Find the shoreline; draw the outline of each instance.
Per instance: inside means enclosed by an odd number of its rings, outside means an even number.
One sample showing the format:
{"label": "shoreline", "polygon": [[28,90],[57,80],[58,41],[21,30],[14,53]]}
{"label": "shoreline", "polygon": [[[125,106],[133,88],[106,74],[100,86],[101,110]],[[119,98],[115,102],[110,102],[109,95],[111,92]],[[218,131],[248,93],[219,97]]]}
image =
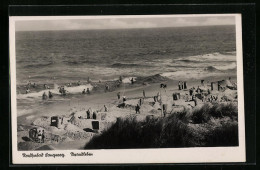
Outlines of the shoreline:
{"label": "shoreline", "polygon": [[[69,95],[64,97],[60,96],[53,96],[56,97],[61,98],[61,100],[53,101],[42,101],[38,101],[43,104],[43,108],[45,102],[48,106],[52,106],[54,111],[56,111],[55,106],[59,108],[63,108],[64,106],[68,108],[71,108],[80,106],[84,106],[84,103],[88,103],[93,106],[92,102],[96,106],[95,101],[99,101],[100,102],[99,106],[100,108],[102,104],[111,103],[117,101],[116,96],[117,92],[121,92],[121,96],[123,96],[122,92],[125,91],[125,95],[131,98],[134,97],[138,97],[137,93],[138,94],[141,95],[143,89],[145,89],[146,93],[151,96],[153,92],[153,95],[157,94],[158,90],[160,90],[159,86],[162,81],[158,82],[154,82],[143,86],[142,82],[138,82],[139,80],[138,81],[133,84],[135,85],[128,84],[122,85],[118,88],[116,88],[109,92],[104,92],[104,90],[101,90],[91,91],[91,94],[87,94],[83,95],[81,94]],[[178,83],[178,80],[177,80],[168,79],[163,81],[167,84],[169,91],[170,92],[178,91],[177,87]],[[193,80],[187,81],[187,83],[188,89],[192,87],[198,88],[197,87],[196,85],[200,84],[200,79],[195,79]],[[204,81],[222,80],[227,79],[227,77],[223,77],[219,76],[220,77],[209,77]],[[18,119],[20,117],[35,115],[37,113],[33,112],[32,113],[18,114],[17,115]],[[105,97],[106,98],[111,98],[111,101],[107,100],[103,100],[101,99]],[[235,76],[231,76],[232,80],[236,81],[236,77]],[[106,82],[103,82],[102,85],[103,87]],[[19,109],[16,111],[19,112]],[[65,111],[64,108],[63,111]],[[130,93],[133,92],[132,94]]]}

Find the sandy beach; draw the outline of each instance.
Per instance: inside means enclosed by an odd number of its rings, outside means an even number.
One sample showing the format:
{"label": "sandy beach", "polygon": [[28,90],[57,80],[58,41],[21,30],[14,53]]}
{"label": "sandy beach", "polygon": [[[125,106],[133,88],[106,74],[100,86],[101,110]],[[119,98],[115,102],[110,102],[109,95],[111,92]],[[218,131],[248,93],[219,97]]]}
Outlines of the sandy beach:
{"label": "sandy beach", "polygon": [[[202,87],[200,80],[193,80],[187,81],[187,89],[178,90],[178,81],[169,79],[156,74],[151,81],[149,78],[145,83],[142,79],[138,79],[133,84],[123,83],[117,88],[112,89],[107,92],[100,90],[92,91],[91,94],[80,94],[75,97],[71,97],[67,100],[64,100],[60,102],[52,102],[44,101],[44,109],[31,113],[25,114],[18,116],[18,150],[34,150],[41,149],[46,150],[53,149],[57,150],[72,149],[83,149],[84,147],[93,137],[102,135],[103,132],[107,130],[120,119],[126,119],[130,118],[141,122],[145,120],[149,117],[156,118],[163,118],[164,116],[161,110],[162,106],[158,102],[154,102],[154,97],[160,92],[161,96],[166,102],[168,107],[166,117],[180,112],[185,109],[191,111],[204,105],[211,102],[206,102],[199,99],[196,107],[194,101],[187,101],[186,97],[189,96],[189,89],[193,87],[197,88],[199,86],[204,89],[210,89],[210,84],[206,84],[209,82],[223,80],[227,79],[227,77],[209,77],[203,81],[205,81],[204,87]],[[237,103],[236,98],[236,90],[231,90],[227,88],[223,91],[213,90],[210,95],[217,95],[218,97],[217,103],[227,103],[227,101],[221,101],[222,96],[227,96],[232,100],[228,100],[228,103]],[[44,143],[40,143],[36,142],[29,137],[29,130],[33,128],[33,127],[45,129],[45,139]],[[59,116],[63,118],[63,124],[59,128],[50,125],[52,115],[53,116]],[[88,120],[86,112],[90,107],[92,111],[97,111],[97,118],[95,119],[92,117]],[[136,114],[135,107],[140,101],[142,98],[143,102],[140,108],[140,113]],[[92,121],[99,121],[99,127],[98,131],[93,130]],[[173,100],[173,93],[180,93],[180,100]],[[123,103],[122,96],[126,96],[125,107],[117,107]],[[53,141],[52,136],[58,135],[58,141]],[[161,83],[167,84],[167,88],[160,88]],[[102,82],[97,89],[102,89],[101,87],[108,82]],[[117,94],[119,91],[121,95],[118,101]],[[236,83],[235,77],[232,77],[232,82]],[[143,90],[145,91],[145,98],[143,100]],[[107,111],[104,110],[104,104],[107,108]],[[53,96],[57,98],[61,96]],[[195,123],[193,126],[198,126]]]}

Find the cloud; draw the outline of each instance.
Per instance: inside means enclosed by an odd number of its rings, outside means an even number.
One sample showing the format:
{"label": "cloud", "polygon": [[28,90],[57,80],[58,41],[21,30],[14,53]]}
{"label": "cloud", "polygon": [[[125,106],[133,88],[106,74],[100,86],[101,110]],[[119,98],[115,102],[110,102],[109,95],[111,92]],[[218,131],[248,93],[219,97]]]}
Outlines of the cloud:
{"label": "cloud", "polygon": [[60,20],[44,20],[16,21],[16,30],[20,31],[41,30],[74,30],[97,29],[116,29],[139,28],[146,28],[169,27],[177,27],[196,26],[219,25],[235,25],[235,16],[207,17],[200,16],[198,17],[166,17],[162,18],[158,17],[150,18],[125,18],[91,19],[70,19],[64,20],[66,19]]}

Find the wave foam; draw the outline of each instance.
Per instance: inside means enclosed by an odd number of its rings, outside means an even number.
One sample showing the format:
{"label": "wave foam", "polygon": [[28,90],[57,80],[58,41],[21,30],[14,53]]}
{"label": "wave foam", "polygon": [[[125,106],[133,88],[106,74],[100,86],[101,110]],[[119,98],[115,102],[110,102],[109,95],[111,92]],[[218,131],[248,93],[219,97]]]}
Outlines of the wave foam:
{"label": "wave foam", "polygon": [[[34,92],[26,94],[19,94],[17,95],[17,99],[31,99],[38,98],[42,97],[43,93],[45,92],[47,95],[50,90],[53,94],[60,94],[59,89],[57,84],[54,84],[54,89],[50,89],[44,90],[38,92]],[[68,91],[69,94],[75,94],[82,93],[83,90],[89,88],[90,92],[93,88],[93,86],[89,84],[85,85],[83,85],[70,87],[64,86],[65,90]]]}
{"label": "wave foam", "polygon": [[216,66],[215,67],[216,69],[221,70],[226,70],[235,69],[237,67],[236,62],[232,62],[232,63],[228,65]]}
{"label": "wave foam", "polygon": [[191,56],[185,57],[185,60],[182,56],[182,58],[175,59],[175,61],[180,61],[189,63],[192,62],[197,62],[195,63],[200,62],[235,62],[236,60],[236,55],[232,54],[227,54],[223,55],[225,54],[216,53],[212,53],[212,54],[199,55],[195,56]]}

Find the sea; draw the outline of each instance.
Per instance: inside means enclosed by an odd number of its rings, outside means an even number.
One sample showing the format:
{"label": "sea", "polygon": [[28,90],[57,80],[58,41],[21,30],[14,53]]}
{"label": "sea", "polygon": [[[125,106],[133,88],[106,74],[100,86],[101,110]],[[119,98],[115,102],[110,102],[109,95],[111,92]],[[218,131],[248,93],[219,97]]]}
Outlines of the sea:
{"label": "sea", "polygon": [[[236,33],[235,26],[214,26],[192,27],[178,27],[134,29],[111,29],[89,30],[43,31],[18,31],[15,33],[16,45],[16,72],[17,86],[23,86],[30,82],[38,84],[54,84],[53,88],[65,83],[71,83],[79,81],[83,82],[88,80],[97,81],[116,80],[119,76],[128,77],[143,77],[158,74],[176,80],[183,80],[203,78],[209,76],[216,76],[229,73],[236,74]],[[23,94],[18,89],[17,94],[21,93],[20,98],[29,98],[35,96],[35,94]],[[80,93],[82,89],[70,89],[76,93]],[[37,92],[36,96],[41,96],[43,92]],[[81,87],[86,88],[87,86]]]}
{"label": "sea", "polygon": [[[205,26],[203,27],[165,28],[139,29],[97,30],[58,31],[38,31],[16,32],[16,56],[17,78],[17,84],[27,83],[28,81],[35,82],[39,84],[48,83],[64,83],[76,81],[85,81],[89,78],[93,80],[108,80],[116,78],[120,76],[149,76],[152,74],[159,74],[167,72],[175,72],[177,78],[179,73],[201,70],[213,67],[222,70],[234,69],[236,66],[236,58],[227,54],[236,51],[236,47],[235,26]],[[203,57],[200,55],[207,55]]]}

